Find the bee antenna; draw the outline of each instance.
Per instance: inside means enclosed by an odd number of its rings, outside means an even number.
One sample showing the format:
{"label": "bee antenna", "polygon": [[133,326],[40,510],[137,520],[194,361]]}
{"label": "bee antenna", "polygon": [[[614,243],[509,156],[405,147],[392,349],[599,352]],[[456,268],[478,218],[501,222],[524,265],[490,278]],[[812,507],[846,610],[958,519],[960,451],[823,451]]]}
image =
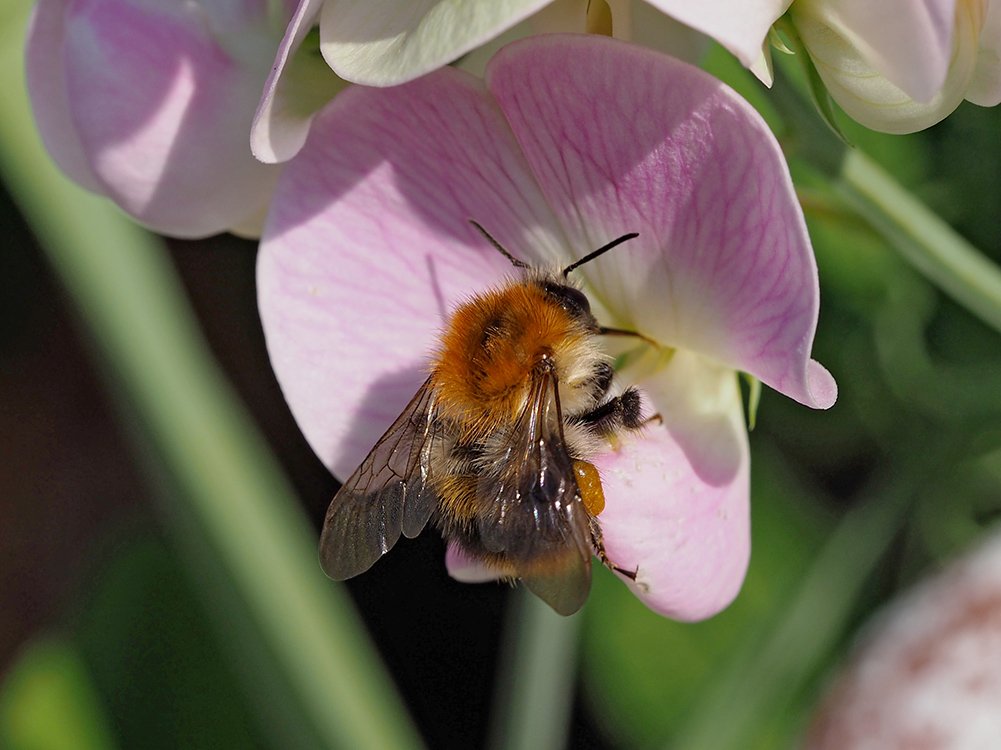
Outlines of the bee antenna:
{"label": "bee antenna", "polygon": [[635,231],[621,236],[611,241],[576,261],[562,270],[563,277],[566,278],[571,271],[609,251],[615,247],[627,241],[635,238],[639,236]]}
{"label": "bee antenna", "polygon": [[508,251],[482,226],[475,220],[469,219],[470,223],[488,240],[493,247],[505,257],[517,268],[530,268],[529,264],[516,258]]}

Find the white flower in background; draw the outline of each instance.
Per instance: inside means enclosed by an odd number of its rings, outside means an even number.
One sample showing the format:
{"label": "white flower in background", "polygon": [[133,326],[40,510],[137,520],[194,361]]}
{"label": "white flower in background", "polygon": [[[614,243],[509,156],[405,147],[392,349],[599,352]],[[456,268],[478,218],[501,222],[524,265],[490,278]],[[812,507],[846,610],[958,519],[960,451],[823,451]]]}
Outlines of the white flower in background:
{"label": "white flower in background", "polygon": [[965,99],[982,106],[994,106],[1001,102],[1001,3],[996,0],[821,0],[795,0],[789,14],[819,74],[834,100],[854,119],[872,129],[892,133],[911,133],[928,127],[947,117]]}
{"label": "white flower in background", "polygon": [[[530,31],[596,31],[692,59],[694,30],[718,41],[767,84],[771,84],[769,36],[774,23],[787,12],[830,94],[850,116],[870,128],[893,133],[913,132],[934,124],[952,112],[964,98],[987,107],[1001,102],[1001,0],[707,0],[698,3],[687,0],[433,0],[302,0],[284,39],[256,119],[252,141],[255,155],[267,162],[289,160],[304,143],[312,118],[326,100],[317,96],[307,107],[296,103],[295,86],[285,81],[287,64],[301,56],[300,49],[312,30],[318,28],[317,49],[340,78],[367,85],[390,86],[406,82],[455,61],[526,20]],[[283,104],[273,105],[276,89],[294,93]]]}

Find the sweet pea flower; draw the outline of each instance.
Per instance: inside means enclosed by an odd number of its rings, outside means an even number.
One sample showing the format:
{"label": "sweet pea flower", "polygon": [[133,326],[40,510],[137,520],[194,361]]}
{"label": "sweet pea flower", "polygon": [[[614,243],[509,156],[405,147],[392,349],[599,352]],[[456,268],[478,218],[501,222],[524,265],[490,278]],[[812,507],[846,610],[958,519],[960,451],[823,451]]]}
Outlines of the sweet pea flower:
{"label": "sweet pea flower", "polygon": [[869,128],[890,133],[911,133],[928,127],[947,117],[965,99],[982,106],[994,106],[1001,102],[1001,0],[886,0],[877,3],[860,0],[795,0],[789,15],[829,93],[848,115]]}
{"label": "sweet pea flower", "polygon": [[965,98],[984,107],[1001,103],[1001,0],[714,0],[698,3],[681,0],[649,0],[663,12],[720,42],[767,85],[772,83],[768,39],[771,26],[786,12],[832,98],[854,119],[871,129],[892,133],[910,133],[931,126],[951,113]]}
{"label": "sweet pea flower", "polygon": [[995,747],[1001,734],[1001,672],[997,669],[1001,659],[1001,538],[996,533],[980,545],[893,602],[871,622],[847,664],[834,679],[818,709],[803,745],[811,750],[859,750],[920,747],[929,750]]}
{"label": "sweet pea flower", "polygon": [[[639,575],[625,583],[653,610],[686,621],[710,616],[730,603],[743,581],[749,553],[749,453],[737,372],[744,371],[806,406],[828,409],[837,397],[833,377],[809,356],[818,314],[818,275],[802,215],[778,144],[757,113],[732,90],[696,68],[658,53],[601,36],[545,35],[507,45],[489,64],[485,80],[447,67],[401,87],[348,89],[317,117],[301,154],[283,171],[265,227],[258,264],[259,305],[271,361],[290,408],[318,457],[342,480],[350,475],[421,385],[438,334],[454,306],[518,273],[469,223],[475,218],[515,255],[532,264],[563,266],[625,232],[640,236],[575,271],[601,324],[640,331],[662,347],[640,346],[617,374],[619,383],[640,386],[647,409],[663,417],[594,459],[602,478],[607,506],[598,518],[610,559]],[[459,548],[446,559],[458,580],[483,579]]]}
{"label": "sweet pea flower", "polygon": [[255,125],[254,149],[259,158],[271,162],[290,159],[304,143],[311,119],[326,100],[316,99],[311,107],[297,107],[295,113],[273,122],[269,115],[276,89],[293,87],[281,83],[287,61],[295,59],[304,40],[318,24],[318,48],[332,69],[344,79],[368,85],[389,86],[406,82],[459,58],[527,19],[534,31],[598,31],[693,60],[699,47],[683,29],[716,39],[767,85],[772,85],[770,42],[772,26],[787,12],[830,93],[848,114],[869,128],[894,133],[913,132],[932,125],[952,112],[964,98],[986,107],[1001,102],[1001,0],[705,0],[495,0],[487,4],[465,0],[370,0],[364,4],[339,0],[302,0],[286,35],[261,105],[260,125]]}
{"label": "sweet pea flower", "polygon": [[[513,37],[552,32],[595,32],[631,40],[694,61],[704,48],[703,38],[657,10],[659,2],[635,0],[493,0],[484,3],[461,0],[369,0],[363,3],[334,0],[301,0],[280,46],[254,122],[251,142],[254,154],[268,164],[292,159],[305,142],[313,117],[336,92],[329,84],[318,89],[316,81],[323,77],[312,72],[308,86],[295,69],[304,67],[302,60],[314,61],[319,52],[340,79],[371,86],[392,86],[407,82],[454,61],[478,74],[478,61]],[[762,40],[770,24],[770,20],[760,28]]]}
{"label": "sweet pea flower", "polygon": [[87,189],[109,196],[134,218],[158,232],[181,237],[200,237],[231,229],[246,234],[258,234],[279,170],[253,159],[247,142],[253,115],[275,51],[295,6],[290,0],[38,0],[27,38],[26,61],[28,87],[38,127],[50,154],[63,171]]}

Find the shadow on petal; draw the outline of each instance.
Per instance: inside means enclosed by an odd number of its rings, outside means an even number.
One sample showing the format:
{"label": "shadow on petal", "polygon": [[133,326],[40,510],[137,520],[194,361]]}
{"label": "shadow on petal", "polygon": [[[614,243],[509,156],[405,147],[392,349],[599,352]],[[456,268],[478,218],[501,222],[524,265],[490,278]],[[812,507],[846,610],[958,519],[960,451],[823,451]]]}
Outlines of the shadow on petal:
{"label": "shadow on petal", "polygon": [[660,415],[661,426],[648,428],[666,430],[672,440],[683,453],[698,481],[713,487],[722,487],[732,482],[740,469],[746,438],[746,429],[742,420],[735,421],[732,414],[735,409],[742,411],[739,394],[734,385],[736,376],[732,370],[709,362],[697,354],[681,350],[673,352],[667,365],[659,368],[651,375],[642,376],[643,359],[620,372],[620,380],[641,387],[650,404],[647,413]]}
{"label": "shadow on petal", "polygon": [[[372,381],[357,407],[341,414],[328,415],[327,421],[347,426],[339,430],[340,440],[330,445],[320,457],[342,483],[361,463],[385,432],[400,415],[427,377],[427,365],[415,363],[413,366],[381,375]],[[336,383],[331,383],[331,388],[336,389]]]}
{"label": "shadow on petal", "polygon": [[722,487],[732,482],[740,469],[745,431],[743,425],[735,425],[723,408],[727,399],[727,382],[697,381],[690,383],[685,395],[675,393],[653,401],[664,422],[664,426],[685,454],[698,480],[712,487]]}
{"label": "shadow on petal", "polygon": [[351,88],[341,93],[314,121],[306,145],[282,177],[266,234],[275,239],[322,214],[347,227],[338,241],[346,241],[353,227],[364,228],[364,235],[357,233],[349,239],[398,252],[425,249],[438,255],[452,254],[452,261],[483,269],[480,278],[494,279],[511,268],[469,225],[470,218],[481,222],[499,242],[528,262],[557,257],[564,242],[559,225],[550,212],[507,125],[481,81],[463,71],[443,69],[411,83],[389,89]]}

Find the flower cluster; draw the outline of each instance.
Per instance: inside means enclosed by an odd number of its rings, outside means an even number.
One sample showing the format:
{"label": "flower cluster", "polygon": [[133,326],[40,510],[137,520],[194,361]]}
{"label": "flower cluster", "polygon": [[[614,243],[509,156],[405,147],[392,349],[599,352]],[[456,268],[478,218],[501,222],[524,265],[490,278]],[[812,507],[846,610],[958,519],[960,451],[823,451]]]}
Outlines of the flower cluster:
{"label": "flower cluster", "polygon": [[890,132],[913,132],[947,116],[964,98],[987,107],[1001,101],[1001,3],[996,0],[890,0],[876,4],[854,0],[715,0],[696,4],[677,0],[508,0],[482,3],[471,0],[373,0],[361,4],[336,0],[188,0],[184,2],[124,0],[38,0],[27,40],[28,85],[39,128],[51,155],[68,175],[85,187],[108,196],[139,221],[159,232],[187,238],[229,230],[257,236],[279,171],[266,165],[290,160],[304,144],[312,118],[349,82],[378,86],[397,85],[425,75],[507,32],[597,31],[691,58],[702,46],[692,38],[703,34],[720,42],[770,85],[772,26],[784,13],[830,92],[847,113],[869,127]]}
{"label": "flower cluster", "polygon": [[[340,479],[349,475],[421,384],[425,358],[450,309],[509,275],[510,267],[469,224],[473,218],[531,265],[567,264],[618,235],[639,233],[627,249],[580,268],[579,277],[601,323],[640,333],[660,346],[619,358],[618,378],[638,388],[662,421],[596,458],[608,503],[599,520],[609,557],[639,575],[622,579],[654,610],[683,620],[709,616],[726,606],[740,588],[749,556],[749,450],[737,373],[746,373],[808,407],[829,408],[837,398],[834,380],[810,355],[819,309],[817,271],[806,228],[779,145],[756,112],[727,86],[664,51],[694,57],[709,36],[771,85],[771,48],[792,33],[834,99],[858,122],[887,132],[910,132],[940,121],[965,98],[988,107],[1001,101],[1001,3],[996,0],[718,0],[696,3],[674,0],[369,0],[363,3],[328,0],[39,0],[27,40],[28,85],[39,128],[53,159],[77,182],[112,199],[137,220],[161,233],[192,238],[227,231],[260,237],[259,306],[275,371],[295,416],[314,449]],[[448,563],[456,578],[474,578],[463,549],[452,549]],[[521,35],[492,56],[481,77],[478,49]]]}

